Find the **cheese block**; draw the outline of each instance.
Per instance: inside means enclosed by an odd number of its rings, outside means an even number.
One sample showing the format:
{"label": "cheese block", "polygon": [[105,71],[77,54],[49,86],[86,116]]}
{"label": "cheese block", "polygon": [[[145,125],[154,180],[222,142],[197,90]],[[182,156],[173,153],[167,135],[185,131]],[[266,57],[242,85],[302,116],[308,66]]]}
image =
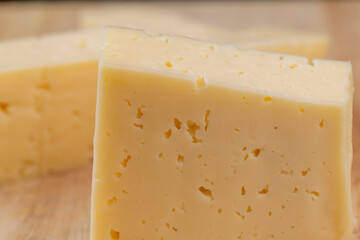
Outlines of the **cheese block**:
{"label": "cheese block", "polygon": [[147,34],[141,31],[123,28],[110,27],[104,30],[102,48],[100,55],[96,120],[91,223],[91,240],[109,239],[114,240],[149,239],[177,240],[186,239],[216,240],[220,239],[335,240],[345,240],[351,237],[353,225],[350,188],[352,108],[352,95],[351,64],[347,62],[318,60],[309,63],[305,57],[262,52],[254,50],[240,50],[233,45],[224,45],[180,37]]}
{"label": "cheese block", "polygon": [[0,173],[0,182],[24,178],[82,166],[91,162],[92,158],[92,142],[94,125],[98,55],[98,50],[100,43],[97,31],[80,31],[22,39],[0,43]]}
{"label": "cheese block", "polygon": [[271,27],[258,27],[246,29],[230,29],[220,28],[195,19],[165,8],[158,8],[149,6],[145,7],[131,4],[127,4],[116,7],[97,9],[85,9],[81,11],[79,19],[79,26],[83,28],[100,28],[107,25],[115,25],[139,29],[144,29],[149,32],[154,33],[181,35],[204,40],[211,40],[223,43],[235,43],[242,49],[249,49],[249,48],[267,51],[307,56],[310,60],[318,58],[326,58],[328,51],[329,43],[329,39],[327,35],[323,34],[275,28]]}

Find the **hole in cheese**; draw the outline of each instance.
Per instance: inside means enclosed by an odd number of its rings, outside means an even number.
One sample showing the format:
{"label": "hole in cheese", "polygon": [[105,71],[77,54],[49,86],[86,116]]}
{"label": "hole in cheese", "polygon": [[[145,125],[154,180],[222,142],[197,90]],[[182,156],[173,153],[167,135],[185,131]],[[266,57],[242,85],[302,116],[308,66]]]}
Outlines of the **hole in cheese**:
{"label": "hole in cheese", "polygon": [[119,232],[112,229],[111,228],[110,234],[111,240],[120,240],[120,233]]}
{"label": "hole in cheese", "polygon": [[200,188],[199,186],[199,191],[205,196],[211,200],[211,201],[214,200],[212,193],[212,192],[211,190],[206,188],[202,186]]}
{"label": "hole in cheese", "polygon": [[176,118],[174,118],[174,124],[177,129],[181,129],[181,124],[183,123],[179,122],[181,121]]}

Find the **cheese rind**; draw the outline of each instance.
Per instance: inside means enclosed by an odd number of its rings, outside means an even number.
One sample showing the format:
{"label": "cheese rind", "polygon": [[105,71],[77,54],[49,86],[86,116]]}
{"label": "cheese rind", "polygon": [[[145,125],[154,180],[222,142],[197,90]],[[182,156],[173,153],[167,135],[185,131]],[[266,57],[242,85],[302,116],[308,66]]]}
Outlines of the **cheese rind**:
{"label": "cheese rind", "polygon": [[246,29],[229,29],[216,27],[215,25],[207,24],[198,20],[168,9],[147,6],[146,8],[136,5],[127,4],[117,8],[87,9],[82,10],[79,19],[79,25],[83,28],[101,28],[105,26],[119,26],[146,30],[146,32],[187,36],[192,38],[215,41],[223,43],[232,43],[236,44],[242,49],[256,49],[260,50],[305,56],[311,59],[321,59],[326,58],[328,52],[329,42],[329,37],[325,34],[301,31],[297,31],[267,27],[257,27]]}
{"label": "cheese rind", "polygon": [[[104,33],[104,39],[100,62],[95,140],[95,151],[92,202],[92,239],[231,239],[350,239],[352,228],[349,164],[350,157],[348,131],[351,126],[348,111],[351,101],[352,84],[349,78],[351,67],[349,63],[330,61],[318,61],[310,66],[304,58],[276,54],[254,51],[242,51],[234,47],[170,36],[150,36],[140,31],[118,28],[107,28]],[[239,66],[246,70],[238,75]],[[306,89],[308,94],[301,94]]]}

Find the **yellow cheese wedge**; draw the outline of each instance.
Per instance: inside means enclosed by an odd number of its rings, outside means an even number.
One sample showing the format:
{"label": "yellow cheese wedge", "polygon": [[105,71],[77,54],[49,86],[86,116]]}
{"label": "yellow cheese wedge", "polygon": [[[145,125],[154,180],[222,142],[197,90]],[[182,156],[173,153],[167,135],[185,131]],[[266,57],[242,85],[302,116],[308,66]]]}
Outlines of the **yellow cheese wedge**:
{"label": "yellow cheese wedge", "polygon": [[90,162],[92,157],[92,144],[95,110],[97,71],[97,60],[99,44],[96,30],[58,34],[35,38],[30,38],[0,43],[0,175],[0,182],[18,179],[29,176],[39,175],[81,166]]}
{"label": "yellow cheese wedge", "polygon": [[79,26],[83,28],[99,28],[108,25],[116,25],[139,29],[144,29],[149,32],[166,34],[181,35],[199,39],[217,41],[223,43],[233,43],[238,44],[240,48],[245,49],[251,48],[260,50],[290,54],[300,55],[308,57],[310,60],[320,58],[326,58],[328,52],[329,42],[328,35],[297,31],[262,27],[246,29],[221,29],[213,25],[204,23],[175,12],[160,8],[150,7],[143,7],[136,5],[123,5],[122,7],[95,9],[86,9],[81,12],[79,19]]}
{"label": "yellow cheese wedge", "polygon": [[305,57],[269,53],[253,50],[241,50],[231,45],[223,45],[179,37],[148,35],[141,31],[121,28],[108,28],[104,31],[102,51],[100,55],[96,125],[95,132],[95,151],[92,202],[91,240],[166,239],[170,240],[191,239],[258,239],[297,240],[311,239],[324,240],[350,240],[353,224],[350,190],[351,146],[351,105],[352,97],[351,64],[347,62],[316,60],[309,64]]}

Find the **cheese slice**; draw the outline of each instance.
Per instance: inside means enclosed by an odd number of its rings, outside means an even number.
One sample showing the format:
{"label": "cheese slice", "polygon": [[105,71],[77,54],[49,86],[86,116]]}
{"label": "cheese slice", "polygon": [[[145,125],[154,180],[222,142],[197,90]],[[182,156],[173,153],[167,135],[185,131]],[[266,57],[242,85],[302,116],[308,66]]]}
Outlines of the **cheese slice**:
{"label": "cheese slice", "polygon": [[29,38],[0,43],[0,172],[0,182],[24,178],[82,166],[91,162],[92,158],[92,144],[95,110],[98,50],[100,43],[97,31],[82,31],[57,34],[35,38]]}
{"label": "cheese slice", "polygon": [[198,39],[209,40],[225,43],[235,43],[242,49],[249,49],[249,48],[267,51],[307,56],[310,60],[320,58],[326,58],[328,51],[329,43],[329,39],[327,35],[323,34],[289,30],[270,27],[260,27],[245,29],[230,29],[220,28],[197,20],[167,9],[153,7],[149,6],[145,7],[136,5],[127,4],[120,7],[105,8],[99,9],[86,9],[81,11],[79,19],[79,26],[83,28],[99,28],[108,25],[115,25],[139,29],[145,29],[147,32],[187,36]]}
{"label": "cheese slice", "polygon": [[269,53],[253,50],[239,50],[236,46],[163,35],[148,35],[141,31],[114,27],[104,29],[102,51],[100,55],[93,178],[91,234],[91,240],[111,239],[115,240],[146,239],[150,240],[211,239],[343,240],[350,239],[353,225],[350,190],[351,140],[351,107],[352,95],[351,64],[347,62],[316,60],[309,64],[305,57]]}

